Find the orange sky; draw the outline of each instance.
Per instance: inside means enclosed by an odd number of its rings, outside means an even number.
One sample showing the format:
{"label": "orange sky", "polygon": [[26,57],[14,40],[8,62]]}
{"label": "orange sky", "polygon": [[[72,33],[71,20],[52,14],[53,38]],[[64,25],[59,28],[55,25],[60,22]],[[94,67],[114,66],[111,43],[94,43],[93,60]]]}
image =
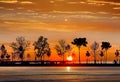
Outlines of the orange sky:
{"label": "orange sky", "polygon": [[[120,33],[120,1],[118,0],[0,0],[0,43],[9,43],[15,41],[16,36],[25,36],[27,40],[33,41],[37,40],[38,36],[42,35],[48,38],[51,45],[52,44],[60,39],[64,39],[70,42],[75,38],[78,37],[86,37],[89,42],[89,44],[95,41],[99,42],[100,43],[103,41],[109,41],[113,46],[112,51],[120,47],[120,37],[119,39]],[[109,52],[112,53],[114,52]]]}

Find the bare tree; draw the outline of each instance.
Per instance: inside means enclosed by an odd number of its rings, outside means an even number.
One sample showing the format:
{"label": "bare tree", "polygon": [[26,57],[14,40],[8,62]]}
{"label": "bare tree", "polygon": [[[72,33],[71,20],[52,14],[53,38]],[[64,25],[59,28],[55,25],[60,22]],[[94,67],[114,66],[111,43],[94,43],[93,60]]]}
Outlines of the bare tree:
{"label": "bare tree", "polygon": [[63,57],[63,61],[64,61],[65,53],[69,51],[70,49],[71,51],[71,46],[68,44],[67,44],[65,40],[59,40],[57,45],[55,45],[55,48],[57,52],[58,56]]}
{"label": "bare tree", "polygon": [[16,40],[16,42],[12,42],[10,45],[10,47],[14,50],[14,54],[12,55],[16,55],[16,53],[23,62],[24,57],[24,53],[28,48],[30,44],[30,42],[25,39],[25,38],[21,36],[22,37],[17,37]]}
{"label": "bare tree", "polygon": [[96,41],[90,46],[94,53],[94,64],[96,64],[96,54],[97,56],[96,52],[99,47],[99,43],[97,43]]}
{"label": "bare tree", "polygon": [[50,46],[49,48],[49,43],[46,41],[49,39],[42,37],[44,36],[40,36],[36,42],[34,42],[33,46],[34,44],[34,50],[36,51],[35,54],[36,52],[35,56],[35,60],[37,56],[38,59],[39,57],[41,61],[44,55],[47,55],[49,58],[51,54]]}

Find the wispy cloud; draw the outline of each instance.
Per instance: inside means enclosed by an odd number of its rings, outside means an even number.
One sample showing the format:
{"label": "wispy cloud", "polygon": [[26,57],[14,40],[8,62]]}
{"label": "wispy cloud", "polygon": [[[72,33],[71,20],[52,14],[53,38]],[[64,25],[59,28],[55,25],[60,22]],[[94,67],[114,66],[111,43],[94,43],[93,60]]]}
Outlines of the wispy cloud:
{"label": "wispy cloud", "polygon": [[115,7],[112,9],[119,10],[120,10],[120,7]]}
{"label": "wispy cloud", "polygon": [[17,0],[0,0],[0,3],[17,3],[19,1]]}
{"label": "wispy cloud", "polygon": [[21,1],[20,4],[33,4],[33,2],[29,1]]}
{"label": "wispy cloud", "polygon": [[44,30],[44,31],[59,32],[87,32],[89,31],[94,33],[95,32],[99,32],[104,33],[102,32],[111,33],[119,33],[120,31],[120,23],[119,25],[120,19],[120,14],[119,9],[120,11],[120,5],[119,1],[115,0],[0,0],[0,34],[5,34],[5,32],[15,33],[16,32],[25,33],[27,34],[29,32],[36,33],[36,31],[40,31],[40,32]]}
{"label": "wispy cloud", "polygon": [[[88,0],[88,2],[97,4],[101,3],[99,4],[108,4],[113,5],[120,6],[120,4],[118,0],[117,1],[115,0]],[[117,2],[114,2],[115,1]]]}

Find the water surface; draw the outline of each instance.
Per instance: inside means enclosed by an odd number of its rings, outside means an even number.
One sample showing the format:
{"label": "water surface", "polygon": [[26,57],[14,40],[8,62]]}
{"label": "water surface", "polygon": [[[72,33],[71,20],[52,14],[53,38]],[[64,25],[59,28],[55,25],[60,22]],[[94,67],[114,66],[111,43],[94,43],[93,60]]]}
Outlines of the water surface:
{"label": "water surface", "polygon": [[57,82],[55,81],[59,82],[63,81],[64,82],[95,82],[93,81],[97,82],[110,81],[120,82],[120,67],[0,67],[0,81],[12,81],[10,82],[17,81],[28,81],[35,82],[33,81],[38,82]]}

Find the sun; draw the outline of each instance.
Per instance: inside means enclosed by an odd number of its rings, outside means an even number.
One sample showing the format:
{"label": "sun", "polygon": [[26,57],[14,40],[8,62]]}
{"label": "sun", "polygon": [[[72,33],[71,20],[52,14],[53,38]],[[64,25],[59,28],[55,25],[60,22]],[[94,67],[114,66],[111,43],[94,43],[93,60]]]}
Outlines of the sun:
{"label": "sun", "polygon": [[68,61],[72,61],[73,60],[72,56],[68,56],[67,59]]}

